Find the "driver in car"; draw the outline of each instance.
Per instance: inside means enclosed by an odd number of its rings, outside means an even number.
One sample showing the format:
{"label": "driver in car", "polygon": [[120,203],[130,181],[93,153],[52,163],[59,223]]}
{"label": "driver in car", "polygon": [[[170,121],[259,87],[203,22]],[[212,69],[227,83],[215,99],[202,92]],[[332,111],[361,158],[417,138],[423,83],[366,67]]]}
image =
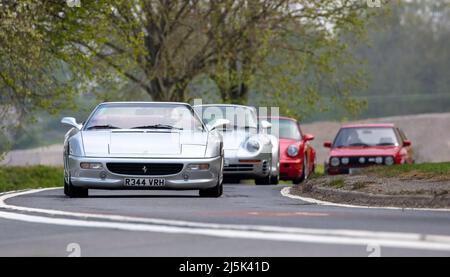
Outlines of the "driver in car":
{"label": "driver in car", "polygon": [[359,136],[358,132],[355,130],[350,130],[350,132],[347,141],[348,142],[347,145],[358,145],[363,143]]}

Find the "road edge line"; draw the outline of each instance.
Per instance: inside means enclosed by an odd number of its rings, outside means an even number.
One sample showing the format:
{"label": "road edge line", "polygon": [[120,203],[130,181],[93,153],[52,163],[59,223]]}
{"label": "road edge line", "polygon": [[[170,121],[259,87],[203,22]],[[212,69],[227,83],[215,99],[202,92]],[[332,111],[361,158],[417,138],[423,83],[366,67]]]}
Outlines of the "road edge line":
{"label": "road edge line", "polygon": [[409,207],[404,208],[400,207],[380,206],[366,206],[349,204],[345,204],[326,201],[320,200],[314,198],[295,195],[291,193],[291,187],[284,187],[280,192],[283,197],[286,197],[291,199],[300,200],[308,203],[313,204],[324,206],[331,206],[345,208],[369,209],[395,210],[408,211],[417,211],[440,212],[450,212],[450,209],[440,208],[432,209],[434,208],[407,208]]}

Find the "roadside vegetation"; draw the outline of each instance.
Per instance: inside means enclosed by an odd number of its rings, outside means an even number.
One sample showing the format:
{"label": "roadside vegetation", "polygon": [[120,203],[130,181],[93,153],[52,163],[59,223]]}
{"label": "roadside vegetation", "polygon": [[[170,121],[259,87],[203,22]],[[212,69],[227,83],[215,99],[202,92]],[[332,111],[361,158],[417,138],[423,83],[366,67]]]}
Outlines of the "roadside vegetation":
{"label": "roadside vegetation", "polygon": [[361,174],[353,175],[340,175],[336,176],[316,175],[300,186],[294,186],[292,193],[299,195],[337,203],[355,204],[365,206],[401,207],[418,208],[450,208],[450,162],[442,163],[430,163],[407,165],[402,165],[387,167],[373,167],[362,170]]}
{"label": "roadside vegetation", "polygon": [[403,179],[426,179],[438,181],[450,181],[450,162],[443,163],[428,163],[407,165],[403,165],[388,167],[375,167],[366,169],[365,172],[369,175],[380,177],[395,177]]}
{"label": "roadside vegetation", "polygon": [[14,167],[2,166],[0,169],[0,192],[4,192],[9,191],[26,189],[54,187],[61,186],[63,181],[63,169],[58,167],[41,166],[21,167]]}

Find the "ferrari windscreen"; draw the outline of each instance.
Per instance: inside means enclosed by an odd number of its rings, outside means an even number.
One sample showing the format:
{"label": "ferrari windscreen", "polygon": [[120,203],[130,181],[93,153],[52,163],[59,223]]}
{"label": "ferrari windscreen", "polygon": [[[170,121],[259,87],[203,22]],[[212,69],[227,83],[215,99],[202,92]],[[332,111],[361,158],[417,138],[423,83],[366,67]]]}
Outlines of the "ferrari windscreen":
{"label": "ferrari windscreen", "polygon": [[184,105],[164,104],[140,104],[112,104],[102,105],[98,107],[85,125],[85,130],[124,129],[157,129],[203,131],[203,125],[200,120],[190,108]]}

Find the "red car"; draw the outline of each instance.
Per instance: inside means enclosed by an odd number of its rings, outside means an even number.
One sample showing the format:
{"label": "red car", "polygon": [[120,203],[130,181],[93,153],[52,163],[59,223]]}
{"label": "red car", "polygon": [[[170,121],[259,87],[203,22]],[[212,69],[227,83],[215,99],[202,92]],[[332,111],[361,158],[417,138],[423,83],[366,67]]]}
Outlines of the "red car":
{"label": "red car", "polygon": [[295,119],[284,117],[269,117],[264,119],[272,123],[271,133],[279,138],[280,152],[280,180],[290,180],[295,184],[299,184],[315,171],[316,150],[308,142],[313,140],[314,136],[310,134],[303,134],[299,122]]}
{"label": "red car", "polygon": [[325,141],[324,146],[330,149],[329,157],[325,164],[325,170],[329,175],[344,174],[350,174],[359,168],[377,165],[389,165],[409,163],[413,163],[411,144],[402,130],[396,127],[392,124],[357,124],[353,125],[345,125],[339,131],[333,143]]}

